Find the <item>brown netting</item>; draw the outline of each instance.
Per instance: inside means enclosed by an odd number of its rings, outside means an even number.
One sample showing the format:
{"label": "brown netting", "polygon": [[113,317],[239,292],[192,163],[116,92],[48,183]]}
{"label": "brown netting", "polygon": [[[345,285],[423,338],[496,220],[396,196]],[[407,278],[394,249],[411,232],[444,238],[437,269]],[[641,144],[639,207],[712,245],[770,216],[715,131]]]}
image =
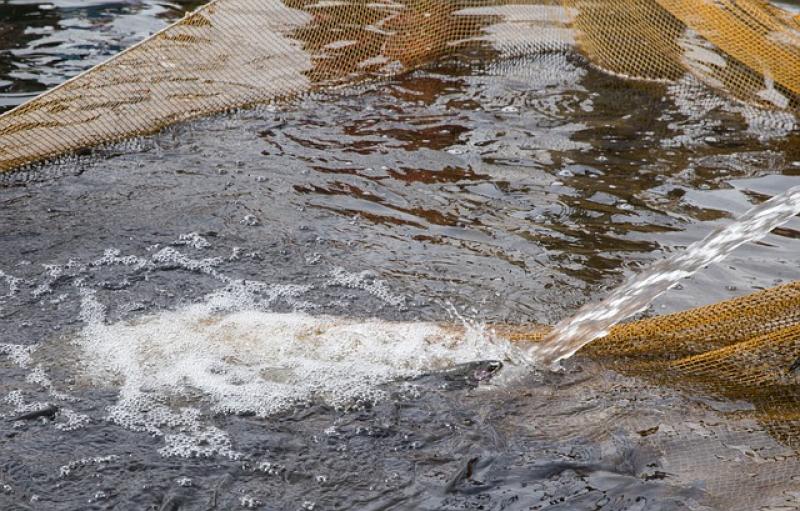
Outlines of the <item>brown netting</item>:
{"label": "brown netting", "polygon": [[[751,415],[777,439],[796,450],[800,450],[800,280],[788,284],[730,300],[674,314],[660,316],[619,325],[607,336],[589,344],[579,352],[625,374],[644,378],[658,384],[726,399],[747,401],[755,407]],[[500,336],[519,342],[538,342],[547,332],[548,328],[496,327]]]}
{"label": "brown netting", "polygon": [[688,73],[730,96],[767,108],[794,111],[800,109],[800,22],[785,12],[760,0],[381,0],[322,1],[300,0],[214,0],[166,29],[100,65],[0,117],[0,171],[156,131],[172,123],[233,108],[290,98],[302,93],[407,71],[446,54],[482,47],[482,58],[552,49],[575,42],[593,64],[608,71],[635,78],[675,82]]}
{"label": "brown netting", "polygon": [[[311,0],[215,0],[131,49],[0,117],[0,171],[106,142],[151,133],[171,123],[232,108],[288,98],[301,93],[405,71],[447,54],[483,46],[485,55],[506,55],[572,43],[573,33],[565,29],[571,19],[580,50],[597,66],[615,73],[643,79],[674,81],[689,73],[732,96],[773,108],[797,110],[800,91],[800,22],[786,13],[759,0],[563,0],[564,8],[543,0],[405,0],[330,2]],[[768,418],[780,419],[791,432],[797,419],[797,370],[788,370],[798,358],[799,285],[793,284],[756,295],[680,314],[642,321],[617,328],[612,334],[584,351],[638,374],[681,374],[681,382],[701,385],[731,397],[757,399]]]}
{"label": "brown netting", "polygon": [[0,170],[8,170],[20,165],[98,144],[153,132],[169,124],[207,113],[291,94],[308,88],[309,80],[305,73],[311,68],[310,58],[299,43],[288,36],[290,32],[308,23],[311,15],[289,8],[278,0],[220,0],[211,3],[161,32],[85,73],[9,112],[0,118]]}
{"label": "brown netting", "polygon": [[[648,384],[660,388],[670,388],[698,401],[699,407],[720,412],[699,420],[690,413],[683,430],[676,430],[662,412],[641,412],[645,404],[627,403],[622,409],[610,403],[617,392],[629,399],[626,384],[609,377],[599,390],[607,408],[606,423],[600,428],[601,440],[621,423],[638,431],[641,438],[637,440],[659,452],[666,477],[681,482],[702,481],[713,509],[795,509],[798,502],[795,496],[800,484],[798,457],[800,450],[800,285],[798,281],[737,298],[683,312],[616,325],[608,335],[585,346],[578,354],[642,383],[639,392],[645,402],[650,392]],[[564,405],[566,418],[538,427],[551,428],[554,435],[574,433],[568,415],[572,409],[593,406],[592,390],[567,388],[553,391],[554,399],[567,399],[572,405]],[[549,332],[548,326],[495,326],[497,336],[519,343],[538,342]],[[586,431],[586,422],[577,422],[577,431]]]}
{"label": "brown netting", "polygon": [[[536,49],[556,41],[569,42],[570,33],[552,29],[564,24],[572,13],[579,47],[595,65],[613,72],[643,79],[677,80],[689,72],[733,95],[776,108],[797,108],[800,91],[800,22],[785,12],[759,0],[564,0],[567,11],[554,13],[554,3],[539,1],[466,0],[450,1],[426,0],[319,2],[315,0],[215,0],[131,49],[0,117],[0,171],[105,142],[152,132],[177,121],[227,109],[290,97],[304,92],[410,70],[441,55],[481,45],[499,54]],[[725,360],[738,367],[726,388],[752,381],[775,383],[792,380],[785,369],[793,362],[799,286],[789,285],[772,291],[677,315],[658,318],[620,327],[610,336],[587,350],[596,356],[636,360],[637,365],[669,363],[670,369],[695,375],[700,380]],[[761,353],[767,346],[784,347],[768,356],[758,355],[759,364],[747,363],[747,353]],[[540,35],[543,28],[551,30],[545,38]]]}
{"label": "brown netting", "polygon": [[710,86],[737,99],[766,108],[797,112],[800,107],[800,24],[797,18],[761,0],[563,0],[577,11],[575,25],[581,50],[599,67],[616,74],[643,79],[673,81],[688,73]]}
{"label": "brown netting", "polygon": [[782,442],[796,449],[800,449],[800,281],[788,284],[746,296],[680,313],[652,318],[619,326],[607,337],[586,347],[583,352],[629,374],[650,378],[659,383],[712,394],[728,399],[748,401],[755,406],[754,417]]}
{"label": "brown netting", "polygon": [[[546,2],[523,2],[509,11],[496,2],[479,0],[442,1],[424,0],[321,2],[306,0],[215,0],[150,38],[85,73],[0,117],[0,172],[34,162],[106,143],[152,133],[173,123],[208,114],[261,103],[284,100],[303,93],[407,71],[449,52],[456,52],[467,47],[520,45],[539,36],[531,24],[543,22],[550,15]],[[530,13],[528,5],[545,8]]]}

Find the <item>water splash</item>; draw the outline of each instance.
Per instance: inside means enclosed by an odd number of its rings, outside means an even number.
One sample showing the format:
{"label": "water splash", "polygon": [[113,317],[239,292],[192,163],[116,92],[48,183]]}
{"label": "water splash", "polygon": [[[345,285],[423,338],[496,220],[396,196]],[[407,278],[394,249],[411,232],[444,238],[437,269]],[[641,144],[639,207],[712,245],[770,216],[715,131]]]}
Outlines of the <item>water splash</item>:
{"label": "water splash", "polygon": [[[121,387],[118,401],[108,408],[108,420],[128,429],[163,437],[165,445],[158,451],[165,456],[199,457],[220,455],[239,460],[243,453],[235,450],[228,433],[214,425],[202,407],[172,406],[170,400],[201,396],[211,415],[253,415],[265,418],[316,401],[344,410],[369,406],[389,396],[381,386],[392,381],[415,378],[434,370],[445,370],[485,357],[504,361],[507,345],[500,342],[488,343],[484,333],[423,322],[392,322],[377,320],[351,320],[326,316],[311,316],[301,312],[277,313],[253,307],[253,301],[245,289],[229,287],[206,296],[203,302],[127,321],[108,322],[106,308],[93,289],[81,286],[81,318],[86,324],[75,342],[83,353],[84,372],[95,384],[117,383]],[[80,417],[75,417],[67,425],[80,424]],[[293,291],[287,286],[280,286],[284,293]]]}
{"label": "water splash", "polygon": [[577,314],[557,324],[547,336],[528,351],[529,356],[538,363],[553,364],[571,356],[588,343],[607,334],[614,325],[631,316],[646,309],[651,302],[683,279],[692,275],[709,264],[719,262],[734,250],[743,244],[761,239],[774,229],[800,213],[800,186],[796,186],[749,210],[733,223],[712,233],[700,241],[694,243],[685,250],[655,264],[648,270],[632,278],[602,301],[584,306]]}

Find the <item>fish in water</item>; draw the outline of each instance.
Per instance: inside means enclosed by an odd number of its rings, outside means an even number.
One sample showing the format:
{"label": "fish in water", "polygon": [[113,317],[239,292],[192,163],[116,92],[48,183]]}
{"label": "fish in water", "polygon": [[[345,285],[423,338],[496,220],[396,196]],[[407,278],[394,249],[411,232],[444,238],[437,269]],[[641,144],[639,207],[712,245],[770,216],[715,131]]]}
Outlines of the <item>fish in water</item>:
{"label": "fish in water", "polygon": [[495,376],[503,366],[502,362],[495,360],[489,360],[487,361],[481,361],[464,363],[442,371],[436,371],[412,378],[412,381],[426,381],[431,382],[438,381],[445,385],[448,389],[452,390],[460,388],[473,388]]}
{"label": "fish in water", "polygon": [[489,360],[487,361],[481,361],[462,364],[444,372],[442,375],[445,380],[453,382],[461,382],[471,386],[475,386],[482,382],[490,380],[503,366],[502,362],[495,360]]}
{"label": "fish in water", "polygon": [[487,361],[483,363],[479,363],[478,367],[475,368],[472,374],[472,379],[478,382],[488,380],[492,378],[503,366],[502,362],[498,361]]}
{"label": "fish in water", "polygon": [[26,420],[31,420],[36,419],[40,417],[45,417],[52,420],[59,409],[57,405],[48,405],[43,408],[14,417],[7,420],[10,422]]}

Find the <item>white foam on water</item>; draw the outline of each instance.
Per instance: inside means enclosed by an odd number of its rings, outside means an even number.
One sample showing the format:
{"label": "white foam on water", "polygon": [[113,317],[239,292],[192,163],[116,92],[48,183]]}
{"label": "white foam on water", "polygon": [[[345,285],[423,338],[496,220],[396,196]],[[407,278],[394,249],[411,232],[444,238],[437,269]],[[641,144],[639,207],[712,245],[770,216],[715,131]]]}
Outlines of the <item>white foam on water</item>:
{"label": "white foam on water", "polygon": [[[41,364],[37,364],[26,376],[26,382],[38,385],[49,393],[50,396],[60,401],[65,401],[70,402],[78,401],[78,399],[68,394],[58,390],[48,375],[45,369]],[[23,368],[27,366],[19,366]]]}
{"label": "white foam on water", "polygon": [[[359,407],[386,398],[381,384],[476,360],[505,359],[509,346],[489,339],[489,335],[477,328],[450,328],[431,323],[347,319],[301,313],[276,313],[257,308],[247,297],[252,294],[239,284],[207,296],[199,303],[122,322],[107,324],[103,307],[91,289],[81,287],[83,330],[75,341],[83,353],[84,371],[95,383],[119,386],[119,401],[109,409],[108,419],[130,429],[163,436],[166,444],[160,452],[165,455],[196,456],[217,454],[238,457],[226,433],[211,425],[200,409],[174,403],[200,401],[211,414],[252,414],[264,418],[314,401],[341,408]],[[359,279],[353,284],[364,285],[389,302],[395,302],[383,289],[371,289],[368,276],[366,284]],[[297,292],[289,286],[277,286],[273,294]]]}
{"label": "white foam on water", "polygon": [[3,400],[6,403],[13,406],[13,410],[10,414],[6,415],[6,420],[13,420],[17,418],[15,416],[27,414],[33,412],[37,412],[46,409],[53,404],[49,402],[33,401],[27,401],[22,390],[17,389],[8,393]]}
{"label": "white foam on water", "polygon": [[[388,397],[383,384],[468,362],[489,359],[520,360],[514,349],[477,325],[455,315],[464,327],[447,327],[436,324],[347,319],[307,314],[319,305],[304,300],[314,285],[275,284],[234,278],[223,273],[223,259],[215,257],[194,259],[171,247],[152,246],[147,256],[124,255],[117,249],[108,249],[102,256],[87,263],[76,261],[46,266],[43,274],[32,283],[31,296],[41,298],[66,285],[79,296],[82,330],[71,339],[80,352],[80,371],[92,384],[118,388],[118,400],[105,410],[105,419],[130,430],[148,433],[163,438],[162,456],[225,456],[236,459],[240,456],[227,433],[215,425],[214,415],[245,414],[265,417],[316,401],[343,409],[367,405]],[[88,276],[102,267],[127,267],[119,271],[145,274],[174,269],[207,275],[223,287],[191,305],[112,323]],[[99,420],[62,405],[79,400],[59,390],[44,367],[33,359],[38,345],[0,344],[0,355],[26,371],[25,381],[38,387],[60,404],[52,425],[63,432],[79,429]],[[337,268],[323,276],[322,288],[337,287],[360,290],[396,308],[403,308],[407,297],[393,293],[374,271],[350,272]],[[13,406],[15,415],[41,409],[50,403],[26,401],[21,389],[8,394],[4,400]],[[192,232],[173,243],[197,249],[207,248]],[[115,303],[114,314],[140,310],[136,303]],[[412,382],[398,386],[398,396],[413,396],[418,390]],[[293,308],[291,313],[269,312],[277,303]]]}
{"label": "white foam on water", "polygon": [[153,255],[151,259],[154,263],[164,265],[173,265],[194,272],[206,274],[220,281],[230,281],[215,269],[223,263],[222,258],[217,257],[207,258],[200,260],[193,259],[170,247],[165,247]]}
{"label": "white foam on water", "polygon": [[[74,402],[79,400],[57,389],[40,363],[32,367],[32,355],[39,345],[26,345],[0,344],[0,355],[5,355],[13,363],[23,369],[30,369],[25,378],[26,382],[38,385],[44,389],[54,398],[60,401]],[[75,431],[88,425],[91,421],[90,417],[60,405],[57,411],[53,424],[55,428],[64,431]],[[25,402],[23,391],[18,389],[8,393],[4,401],[14,406],[14,415],[42,410],[52,404],[48,402]]]}
{"label": "white foam on water", "polygon": [[325,285],[330,286],[338,286],[363,290],[390,305],[397,307],[403,307],[405,303],[405,297],[397,295],[391,292],[382,280],[377,280],[374,272],[369,271],[365,271],[358,273],[347,272],[342,268],[337,267],[331,272],[330,277]]}
{"label": "white foam on water", "polygon": [[67,464],[60,467],[59,472],[60,477],[66,477],[73,473],[76,470],[82,467],[94,465],[108,464],[119,459],[119,455],[107,455],[96,457],[84,458],[72,461]]}
{"label": "white foam on water", "polygon": [[0,344],[0,355],[5,355],[15,364],[22,368],[28,367],[31,363],[31,355],[35,350],[37,346],[35,345]]}
{"label": "white foam on water", "polygon": [[91,263],[91,267],[116,266],[131,266],[136,270],[148,268],[150,269],[154,268],[154,263],[148,259],[133,255],[121,256],[121,251],[117,249],[108,249],[104,251],[104,255]]}
{"label": "white foam on water", "polygon": [[55,424],[56,428],[62,431],[73,431],[84,428],[91,423],[91,419],[88,415],[77,412],[71,409],[61,407],[58,412],[58,417],[63,420]]}
{"label": "white foam on water", "polygon": [[186,245],[196,249],[205,249],[211,247],[211,243],[205,238],[196,232],[189,233],[180,235],[178,240],[172,244],[179,245]]}
{"label": "white foam on water", "polygon": [[15,294],[19,291],[19,286],[22,280],[7,273],[0,269],[0,281],[4,281],[8,289],[7,293],[3,294],[0,294],[0,300],[11,296]]}
{"label": "white foam on water", "polygon": [[56,281],[60,277],[63,275],[63,268],[59,265],[44,265],[45,271],[45,276],[44,281],[37,286],[31,293],[34,298],[39,298],[44,295],[52,293],[52,286]]}

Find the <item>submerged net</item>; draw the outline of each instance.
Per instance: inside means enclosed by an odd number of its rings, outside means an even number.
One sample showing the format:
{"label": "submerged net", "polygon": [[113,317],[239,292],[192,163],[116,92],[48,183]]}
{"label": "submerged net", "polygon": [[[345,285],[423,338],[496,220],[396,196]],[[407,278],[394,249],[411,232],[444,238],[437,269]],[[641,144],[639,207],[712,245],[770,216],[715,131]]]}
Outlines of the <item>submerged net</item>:
{"label": "submerged net", "polygon": [[[585,346],[579,353],[617,372],[663,387],[673,388],[689,396],[696,396],[703,405],[722,412],[728,421],[695,422],[687,418],[687,433],[672,430],[657,413],[650,423],[639,424],[642,443],[651,442],[654,449],[662,454],[671,478],[702,481],[716,509],[796,509],[797,455],[800,450],[800,282],[796,281],[749,295],[683,312],[630,322],[613,328],[610,334]],[[549,328],[498,327],[498,334],[513,341],[538,343],[548,334]],[[750,434],[761,429],[787,448],[783,450],[767,443],[755,440]],[[742,456],[726,457],[723,452],[740,451]],[[623,411],[613,420],[628,421]],[[612,432],[616,426],[611,422],[608,427]]]}

